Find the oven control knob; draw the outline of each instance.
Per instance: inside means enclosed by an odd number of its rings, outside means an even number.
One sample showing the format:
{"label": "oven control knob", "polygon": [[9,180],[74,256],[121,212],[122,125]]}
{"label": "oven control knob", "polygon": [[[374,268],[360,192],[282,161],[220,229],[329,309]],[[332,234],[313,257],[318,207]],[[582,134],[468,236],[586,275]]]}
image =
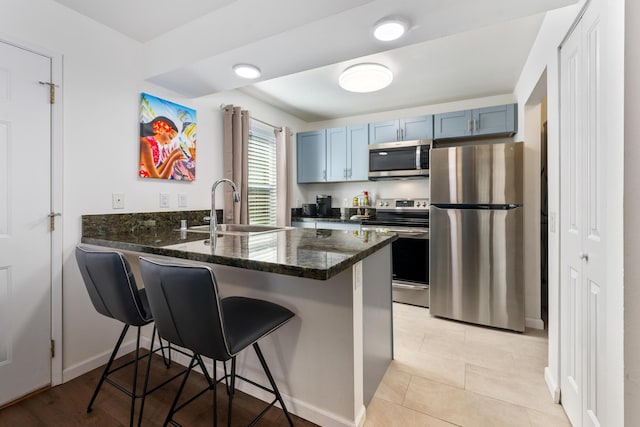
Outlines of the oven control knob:
{"label": "oven control knob", "polygon": [[383,206],[384,204],[381,200],[379,203],[379,206]]}
{"label": "oven control knob", "polygon": [[384,204],[385,207],[389,206],[389,204],[390,203],[386,202]]}

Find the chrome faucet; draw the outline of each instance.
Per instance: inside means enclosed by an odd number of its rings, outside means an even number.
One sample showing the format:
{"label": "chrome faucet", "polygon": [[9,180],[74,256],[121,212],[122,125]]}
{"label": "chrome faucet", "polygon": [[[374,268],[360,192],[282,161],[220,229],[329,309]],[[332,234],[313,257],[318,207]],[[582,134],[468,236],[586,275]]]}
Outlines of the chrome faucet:
{"label": "chrome faucet", "polygon": [[217,218],[215,204],[215,199],[216,187],[220,184],[224,182],[228,183],[232,187],[233,193],[233,199],[234,203],[240,202],[240,194],[235,183],[228,179],[224,178],[216,181],[213,185],[211,191],[211,210],[209,219],[210,239],[210,243],[212,246],[215,244],[217,223]]}

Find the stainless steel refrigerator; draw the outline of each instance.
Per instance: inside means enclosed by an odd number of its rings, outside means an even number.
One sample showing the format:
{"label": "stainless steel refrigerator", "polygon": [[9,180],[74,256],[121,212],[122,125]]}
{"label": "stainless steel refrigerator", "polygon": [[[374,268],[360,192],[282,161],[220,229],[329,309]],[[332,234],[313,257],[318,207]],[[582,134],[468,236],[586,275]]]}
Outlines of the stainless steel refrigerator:
{"label": "stainless steel refrigerator", "polygon": [[431,150],[430,263],[430,313],[437,316],[506,329],[524,331],[523,236],[523,142],[477,144],[466,142],[455,145],[442,146]]}

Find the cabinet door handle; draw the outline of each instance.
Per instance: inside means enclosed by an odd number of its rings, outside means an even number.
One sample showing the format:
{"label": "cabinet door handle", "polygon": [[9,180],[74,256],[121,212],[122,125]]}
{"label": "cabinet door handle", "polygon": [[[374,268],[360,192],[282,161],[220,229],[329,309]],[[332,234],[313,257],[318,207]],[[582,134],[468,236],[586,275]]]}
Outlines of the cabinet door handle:
{"label": "cabinet door handle", "polygon": [[400,139],[399,134],[399,129],[396,129],[396,140],[399,140]]}
{"label": "cabinet door handle", "polygon": [[474,119],[473,122],[473,127],[474,129],[472,130],[477,131],[479,128],[479,121],[478,119]]}
{"label": "cabinet door handle", "polygon": [[348,174],[349,179],[352,175],[352,169],[350,168],[346,170],[348,171]]}
{"label": "cabinet door handle", "polygon": [[400,140],[404,140],[404,129],[401,128],[400,131]]}
{"label": "cabinet door handle", "polygon": [[323,178],[325,181],[327,177],[327,173],[326,170],[327,169],[323,170]]}
{"label": "cabinet door handle", "polygon": [[471,120],[468,120],[467,131],[469,132],[473,131],[472,130]]}
{"label": "cabinet door handle", "polygon": [[580,251],[579,256],[580,259],[586,261],[584,262],[588,262],[589,258],[589,257],[588,253],[582,252],[581,253]]}

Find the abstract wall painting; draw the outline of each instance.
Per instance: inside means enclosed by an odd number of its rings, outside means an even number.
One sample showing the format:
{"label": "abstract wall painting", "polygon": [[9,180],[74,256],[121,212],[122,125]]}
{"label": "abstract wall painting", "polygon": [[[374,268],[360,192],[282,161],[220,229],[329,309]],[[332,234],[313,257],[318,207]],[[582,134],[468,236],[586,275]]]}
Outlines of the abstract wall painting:
{"label": "abstract wall painting", "polygon": [[196,110],[144,93],[141,93],[140,106],[140,158],[138,175],[143,178],[155,178],[188,181],[195,181],[196,141]]}

